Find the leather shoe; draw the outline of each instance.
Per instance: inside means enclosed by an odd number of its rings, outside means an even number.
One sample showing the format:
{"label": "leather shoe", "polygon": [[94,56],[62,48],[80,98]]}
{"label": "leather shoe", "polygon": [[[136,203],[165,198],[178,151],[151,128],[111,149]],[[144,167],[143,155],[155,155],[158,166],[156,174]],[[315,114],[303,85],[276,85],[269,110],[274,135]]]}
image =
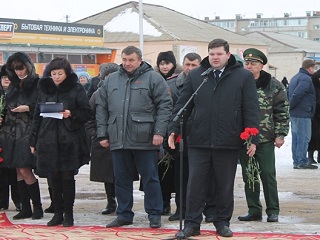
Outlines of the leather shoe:
{"label": "leather shoe", "polygon": [[270,214],[272,215],[268,215],[267,220],[267,222],[278,222],[278,215],[276,214]]}
{"label": "leather shoe", "polygon": [[262,215],[260,215],[248,213],[248,214],[244,216],[240,216],[237,218],[241,221],[257,221],[262,220]]}
{"label": "leather shoe", "polygon": [[161,218],[160,216],[158,217],[150,217],[149,220],[149,224],[150,228],[160,228],[161,226]]}
{"label": "leather shoe", "polygon": [[120,218],[118,216],[116,219],[107,225],[106,224],[106,228],[116,227],[120,227],[126,225],[131,225],[132,223],[132,221],[128,221]]}
{"label": "leather shoe", "polygon": [[4,206],[0,206],[0,210],[7,210],[8,208],[8,206],[6,205]]}
{"label": "leather shoe", "polygon": [[[170,221],[175,221],[180,220],[180,214],[178,211],[176,212],[167,219]],[[185,215],[183,212],[182,217],[182,219],[185,219]]]}
{"label": "leather shoe", "polygon": [[217,234],[223,237],[232,237],[233,235],[233,233],[228,226],[224,226],[217,228]]}
{"label": "leather shoe", "polygon": [[318,166],[310,164],[305,164],[307,165],[303,165],[297,166],[297,169],[318,169]]}
{"label": "leather shoe", "polygon": [[183,229],[184,237],[187,238],[192,236],[196,236],[200,235],[200,227],[186,227]]}

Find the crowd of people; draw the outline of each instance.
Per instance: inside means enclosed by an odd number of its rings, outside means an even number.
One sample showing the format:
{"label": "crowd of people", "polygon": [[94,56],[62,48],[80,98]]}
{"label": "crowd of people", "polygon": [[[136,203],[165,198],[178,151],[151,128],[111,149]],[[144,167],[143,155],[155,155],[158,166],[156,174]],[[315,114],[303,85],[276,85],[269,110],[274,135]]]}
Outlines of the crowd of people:
{"label": "crowd of people", "polygon": [[[208,45],[208,56],[203,58],[195,52],[187,53],[179,66],[172,51],[159,52],[155,68],[143,60],[141,50],[133,46],[125,47],[121,53],[122,64],[104,63],[99,66],[99,76],[91,78],[87,72],[75,73],[67,59],[56,57],[48,64],[42,78],[35,71],[35,66],[28,54],[21,52],[13,53],[1,69],[0,131],[0,210],[8,210],[10,190],[12,199],[18,212],[14,219],[41,219],[44,213],[54,213],[47,226],[74,226],[73,210],[76,188],[75,176],[82,165],[90,163],[90,180],[103,183],[108,203],[101,213],[106,214],[116,213],[117,217],[105,227],[110,228],[133,224],[133,181],[140,181],[140,190],[144,192],[144,207],[148,216],[150,228],[161,228],[161,215],[169,215],[168,221],[184,220],[183,238],[199,235],[204,214],[206,222],[212,222],[218,235],[225,237],[233,237],[230,222],[234,208],[234,183],[237,165],[241,163],[248,214],[237,217],[241,221],[258,221],[262,219],[263,208],[259,198],[262,184],[266,206],[267,222],[277,222],[280,211],[275,164],[275,147],[279,148],[283,145],[291,122],[293,169],[317,169],[312,163],[320,162],[319,157],[314,160],[314,152],[320,150],[320,100],[320,70],[315,72],[315,62],[310,59],[304,60],[298,73],[288,82],[286,78],[280,82],[263,69],[268,60],[264,53],[254,48],[247,48],[243,54],[244,63],[240,62],[230,53],[228,41],[214,38]],[[37,176],[47,179],[51,202],[51,206],[43,211]],[[248,161],[254,157],[260,166],[252,186],[249,180]],[[257,130],[250,138],[250,144],[246,145],[240,135],[250,129]],[[61,107],[55,115],[47,115],[43,109],[50,106]],[[171,193],[175,193],[176,212],[171,212]]]}

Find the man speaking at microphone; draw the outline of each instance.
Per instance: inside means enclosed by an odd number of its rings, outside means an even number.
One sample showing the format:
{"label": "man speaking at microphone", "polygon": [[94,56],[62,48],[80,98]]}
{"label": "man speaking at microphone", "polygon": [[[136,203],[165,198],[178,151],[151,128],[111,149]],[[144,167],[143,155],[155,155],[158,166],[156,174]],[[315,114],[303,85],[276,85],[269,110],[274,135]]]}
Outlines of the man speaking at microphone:
{"label": "man speaking at microphone", "polygon": [[[172,116],[173,120],[179,111],[193,95],[193,99],[188,105],[184,113],[184,120],[187,120],[193,110],[193,118],[188,139],[189,169],[189,176],[187,192],[186,213],[183,232],[186,237],[200,235],[200,227],[204,208],[209,187],[214,186],[213,192],[216,199],[216,213],[213,223],[219,236],[232,237],[233,233],[229,228],[234,206],[234,182],[239,154],[244,142],[240,139],[240,135],[246,127],[259,129],[259,105],[255,82],[252,73],[246,70],[242,66],[229,51],[229,43],[222,39],[215,39],[208,44],[208,56],[202,60],[199,67],[189,72],[180,97],[175,105]],[[171,148],[175,148],[174,140],[179,134],[179,121],[175,121],[171,121],[168,130],[169,135],[168,143]],[[255,136],[248,151],[249,156],[253,156],[259,136]],[[204,82],[196,94],[193,92]]]}

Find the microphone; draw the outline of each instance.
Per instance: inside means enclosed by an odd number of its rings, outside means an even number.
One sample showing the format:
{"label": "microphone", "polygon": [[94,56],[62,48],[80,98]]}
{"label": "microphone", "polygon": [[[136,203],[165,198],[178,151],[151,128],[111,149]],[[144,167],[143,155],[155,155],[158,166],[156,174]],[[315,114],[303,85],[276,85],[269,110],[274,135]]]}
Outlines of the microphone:
{"label": "microphone", "polygon": [[214,70],[212,67],[210,67],[200,75],[203,76],[208,75],[210,72]]}

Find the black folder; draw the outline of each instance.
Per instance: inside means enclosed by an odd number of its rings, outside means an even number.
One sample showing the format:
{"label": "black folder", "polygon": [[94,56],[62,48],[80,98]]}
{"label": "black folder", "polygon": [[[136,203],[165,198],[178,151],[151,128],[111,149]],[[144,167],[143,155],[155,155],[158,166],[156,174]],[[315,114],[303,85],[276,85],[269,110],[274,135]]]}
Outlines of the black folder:
{"label": "black folder", "polygon": [[42,113],[55,113],[62,112],[64,111],[63,104],[64,103],[49,102],[45,102],[47,103],[39,103],[40,111]]}

